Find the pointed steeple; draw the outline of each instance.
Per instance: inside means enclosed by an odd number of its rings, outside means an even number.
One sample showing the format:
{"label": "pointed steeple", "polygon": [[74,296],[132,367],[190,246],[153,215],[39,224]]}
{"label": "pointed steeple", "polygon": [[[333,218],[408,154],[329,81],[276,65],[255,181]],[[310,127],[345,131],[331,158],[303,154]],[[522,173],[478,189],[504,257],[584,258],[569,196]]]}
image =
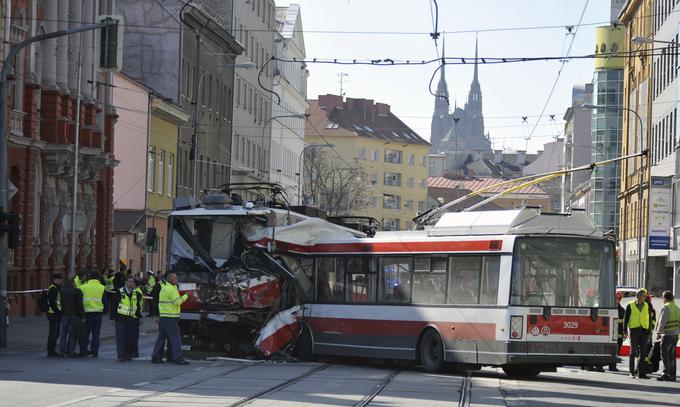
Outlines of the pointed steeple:
{"label": "pointed steeple", "polygon": [[476,35],[475,44],[475,60],[474,67],[473,82],[478,82],[478,38]]}

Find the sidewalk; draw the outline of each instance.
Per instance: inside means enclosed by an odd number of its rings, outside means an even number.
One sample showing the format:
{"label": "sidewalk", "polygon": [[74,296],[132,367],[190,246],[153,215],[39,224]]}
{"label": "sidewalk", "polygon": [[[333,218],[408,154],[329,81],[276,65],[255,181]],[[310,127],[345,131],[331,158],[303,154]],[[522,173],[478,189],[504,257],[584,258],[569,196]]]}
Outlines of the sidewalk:
{"label": "sidewalk", "polygon": [[[48,330],[48,322],[45,315],[38,317],[34,316],[28,317],[11,317],[8,328],[8,341],[6,349],[0,349],[0,352],[25,352],[45,350]],[[102,324],[100,338],[101,342],[115,340],[115,327],[109,322],[108,315],[104,315],[104,319]],[[144,318],[140,334],[152,335],[157,333],[157,325],[154,318]]]}

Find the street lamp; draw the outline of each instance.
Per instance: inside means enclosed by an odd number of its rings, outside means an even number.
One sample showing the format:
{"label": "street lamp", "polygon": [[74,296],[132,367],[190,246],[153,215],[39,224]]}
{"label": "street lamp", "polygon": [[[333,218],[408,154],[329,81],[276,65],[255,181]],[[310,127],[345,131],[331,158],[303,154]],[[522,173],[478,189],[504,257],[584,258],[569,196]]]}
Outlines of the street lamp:
{"label": "street lamp", "polygon": [[298,205],[301,205],[301,188],[302,168],[302,160],[306,150],[316,148],[323,148],[325,147],[332,148],[336,145],[327,143],[325,144],[311,144],[304,147],[299,158],[299,162],[298,183]]}
{"label": "street lamp", "polygon": [[210,68],[203,73],[202,74],[199,80],[196,97],[194,101],[194,111],[192,124],[193,132],[191,144],[190,159],[194,161],[193,168],[193,183],[192,187],[193,191],[193,197],[196,198],[197,188],[196,189],[197,177],[197,166],[198,161],[196,158],[198,147],[198,136],[197,132],[199,108],[200,101],[202,94],[202,90],[205,76],[209,73],[217,69],[233,68],[252,69],[256,68],[256,64],[252,62],[245,62],[247,63],[217,65]]}
{"label": "street lamp", "polygon": [[648,38],[646,37],[636,36],[631,39],[632,43],[641,45],[644,44],[662,43],[665,44],[677,45],[677,43],[670,41],[660,40]]}
{"label": "street lamp", "polygon": [[589,104],[584,104],[580,106],[585,109],[595,110],[599,109],[618,110],[624,110],[634,114],[639,122],[640,132],[640,158],[639,171],[638,194],[638,240],[637,244],[638,248],[638,263],[637,267],[638,275],[638,279],[640,279],[640,284],[644,286],[646,278],[643,276],[642,259],[642,252],[643,214],[643,207],[642,203],[643,197],[643,157],[647,154],[647,150],[644,149],[644,143],[643,122],[636,110],[622,106],[608,106]]}
{"label": "street lamp", "polygon": [[264,150],[264,141],[265,131],[269,123],[276,119],[285,118],[289,118],[306,119],[309,115],[305,113],[301,113],[299,114],[292,114],[280,115],[274,116],[268,119],[263,125],[262,129],[261,142],[260,144],[261,148],[260,161],[259,166],[260,178],[264,181],[263,177],[264,169],[264,159],[265,155]]}

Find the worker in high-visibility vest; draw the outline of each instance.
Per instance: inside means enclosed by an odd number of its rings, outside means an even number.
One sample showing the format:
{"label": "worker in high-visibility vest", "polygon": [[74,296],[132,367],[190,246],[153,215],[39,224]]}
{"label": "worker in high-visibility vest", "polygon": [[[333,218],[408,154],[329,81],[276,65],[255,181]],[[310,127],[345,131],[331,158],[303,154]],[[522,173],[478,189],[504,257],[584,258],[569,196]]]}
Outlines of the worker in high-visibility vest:
{"label": "worker in high-visibility vest", "polygon": [[[624,331],[623,326],[624,326],[625,310],[621,305],[621,300],[623,297],[623,292],[619,291],[620,292],[616,292],[616,301],[618,313],[617,326],[612,328],[617,330],[617,357],[620,353],[623,342]],[[609,371],[615,372],[619,371],[615,363],[609,365]]]}
{"label": "worker in high-visibility vest", "polygon": [[170,343],[170,348],[172,352],[172,357],[176,364],[185,365],[189,363],[181,357],[181,335],[178,322],[181,304],[188,299],[188,294],[180,295],[177,286],[177,275],[171,272],[167,277],[166,281],[162,286],[159,293],[158,303],[159,319],[159,332],[152,356],[152,363],[162,363],[162,358],[166,340]]}
{"label": "worker in high-visibility vest", "polygon": [[87,282],[79,286],[83,294],[83,306],[85,313],[85,335],[80,338],[80,347],[81,351],[96,358],[100,347],[100,335],[103,315],[106,301],[105,296],[105,287],[99,279],[99,274],[93,271],[89,274]]}
{"label": "worker in high-visibility vest", "polygon": [[678,336],[680,333],[680,308],[674,303],[674,294],[670,291],[664,291],[662,295],[664,305],[660,313],[656,328],[655,335],[656,339],[661,341],[661,355],[664,365],[664,374],[656,380],[663,381],[676,381],[676,374],[677,370],[676,363],[676,347],[678,340]]}
{"label": "worker in high-visibility vest", "polygon": [[[650,335],[651,321],[651,312],[648,303],[646,302],[647,292],[644,288],[640,288],[636,293],[636,301],[632,302],[627,306],[624,319],[624,334],[628,332],[630,340],[629,371],[634,378],[637,373],[639,378],[644,379],[648,379],[645,358],[649,351],[648,344],[648,340]],[[636,356],[640,356],[637,368],[635,370],[635,364]]]}
{"label": "worker in high-visibility vest", "polygon": [[63,277],[59,274],[54,274],[52,277],[52,282],[47,291],[47,303],[48,307],[47,314],[49,325],[47,344],[47,357],[60,357],[64,355],[56,351],[56,347],[57,341],[60,335],[60,329],[62,313],[60,288],[63,284]]}
{"label": "worker in high-visibility vest", "polygon": [[136,356],[139,331],[139,326],[142,316],[141,307],[143,299],[143,294],[136,286],[136,282],[133,276],[127,276],[123,286],[117,292],[114,300],[110,308],[110,319],[115,322],[117,358],[121,362],[129,361]]}

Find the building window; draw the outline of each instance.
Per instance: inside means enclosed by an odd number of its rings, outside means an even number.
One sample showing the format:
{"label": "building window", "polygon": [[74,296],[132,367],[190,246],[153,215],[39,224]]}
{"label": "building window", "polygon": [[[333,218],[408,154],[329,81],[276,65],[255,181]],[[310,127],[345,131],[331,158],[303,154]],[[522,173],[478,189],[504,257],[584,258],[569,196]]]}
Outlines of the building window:
{"label": "building window", "polygon": [[369,199],[370,206],[373,208],[375,208],[377,205],[377,198],[375,196],[371,196]]}
{"label": "building window", "polygon": [[408,165],[413,166],[415,165],[415,156],[412,154],[411,153],[408,157]]}
{"label": "building window", "polygon": [[372,149],[371,152],[371,160],[374,161],[378,161],[378,151],[376,149]]}
{"label": "building window", "polygon": [[397,173],[386,172],[384,175],[384,185],[389,186],[393,186],[400,187],[401,185],[401,174]]}
{"label": "building window", "polygon": [[390,195],[385,194],[384,196],[383,194],[383,208],[386,209],[393,209],[397,210],[400,209],[400,196]]}
{"label": "building window", "polygon": [[174,175],[175,165],[175,158],[174,154],[169,154],[167,159],[168,163],[167,168],[167,196],[172,197],[174,196],[174,179],[175,173]]}
{"label": "building window", "polygon": [[422,167],[426,167],[427,165],[427,158],[426,156],[422,156],[420,160],[420,166]]}
{"label": "building window", "polygon": [[147,165],[147,192],[154,192],[155,170],[155,160],[156,150],[154,146],[150,146],[148,150]]}
{"label": "building window", "polygon": [[424,201],[419,201],[418,204],[418,211],[420,212],[424,212],[426,209],[426,202]]}
{"label": "building window", "polygon": [[407,180],[407,184],[408,188],[414,189],[414,178],[410,177]]}
{"label": "building window", "polygon": [[165,181],[165,151],[160,148],[158,159],[158,172],[157,177],[158,177],[156,185],[157,185],[157,191],[160,195],[164,193]]}
{"label": "building window", "polygon": [[385,151],[385,155],[384,162],[389,163],[397,164],[401,164],[402,162],[402,151],[398,150],[394,150],[386,149]]}
{"label": "building window", "polygon": [[412,200],[407,200],[405,204],[405,207],[410,210],[412,210],[414,207],[414,201]]}
{"label": "building window", "polygon": [[419,185],[420,189],[426,189],[426,181],[425,179],[421,179],[419,182]]}
{"label": "building window", "polygon": [[358,153],[358,158],[361,160],[366,160],[366,150],[365,148],[361,148]]}

